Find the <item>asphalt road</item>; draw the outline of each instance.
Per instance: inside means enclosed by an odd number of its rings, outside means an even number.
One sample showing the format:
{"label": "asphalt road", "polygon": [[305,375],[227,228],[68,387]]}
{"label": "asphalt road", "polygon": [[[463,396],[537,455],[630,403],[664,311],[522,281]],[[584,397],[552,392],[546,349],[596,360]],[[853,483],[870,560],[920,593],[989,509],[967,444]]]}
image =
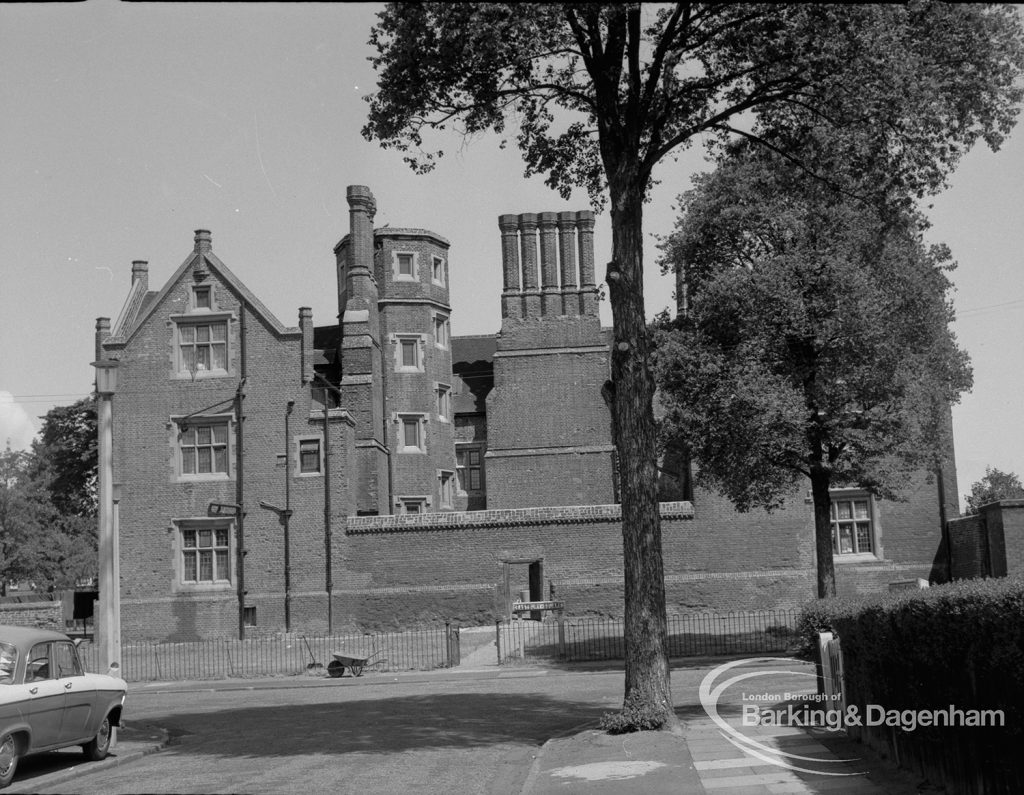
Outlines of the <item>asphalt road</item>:
{"label": "asphalt road", "polygon": [[[173,740],[166,750],[119,766],[91,773],[72,751],[65,762],[57,754],[21,762],[16,782],[31,787],[31,777],[79,763],[82,774],[54,789],[38,788],[36,792],[117,793],[413,793],[519,793],[538,748],[547,740],[594,725],[600,715],[621,705],[623,682],[622,671],[567,672],[526,669],[499,672],[388,675],[374,674],[336,680],[298,678],[247,683],[198,683],[194,687],[131,685],[125,719],[167,728]],[[678,699],[693,698],[699,671],[672,673]]]}

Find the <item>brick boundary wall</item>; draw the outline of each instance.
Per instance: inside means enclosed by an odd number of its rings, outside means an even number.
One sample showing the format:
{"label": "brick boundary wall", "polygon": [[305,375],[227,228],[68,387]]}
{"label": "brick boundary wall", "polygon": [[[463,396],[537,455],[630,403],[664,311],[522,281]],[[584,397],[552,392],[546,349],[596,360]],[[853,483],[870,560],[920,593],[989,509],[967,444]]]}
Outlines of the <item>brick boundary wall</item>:
{"label": "brick boundary wall", "polygon": [[23,603],[0,603],[0,624],[29,627],[38,627],[60,631],[64,631],[63,603],[58,601],[39,601]]}
{"label": "brick boundary wall", "polygon": [[[568,506],[434,513],[414,515],[399,515],[352,517],[347,520],[345,535],[360,535],[378,533],[419,532],[434,530],[467,529],[481,529],[506,526],[537,526],[555,524],[578,524],[602,522],[621,522],[621,506],[617,504],[610,505]],[[695,513],[690,502],[667,502],[660,505],[661,520],[692,519]]]}
{"label": "brick boundary wall", "polygon": [[[526,559],[543,559],[544,597],[553,585],[556,599],[565,601],[567,616],[616,618],[623,613],[621,505],[609,504],[436,513],[416,515],[351,517],[346,521],[344,559],[335,563],[335,615],[347,623],[374,628],[448,619],[467,626],[490,623],[500,614],[499,595],[503,561],[514,561],[512,593],[525,588]],[[670,615],[712,610],[796,609],[815,596],[815,573],[809,519],[801,513],[764,515],[757,530],[735,521],[733,512],[716,512],[708,503],[698,519],[690,502],[661,503],[667,610]],[[892,559],[836,566],[839,593],[853,594],[883,591],[893,580],[930,576],[931,563]]]}

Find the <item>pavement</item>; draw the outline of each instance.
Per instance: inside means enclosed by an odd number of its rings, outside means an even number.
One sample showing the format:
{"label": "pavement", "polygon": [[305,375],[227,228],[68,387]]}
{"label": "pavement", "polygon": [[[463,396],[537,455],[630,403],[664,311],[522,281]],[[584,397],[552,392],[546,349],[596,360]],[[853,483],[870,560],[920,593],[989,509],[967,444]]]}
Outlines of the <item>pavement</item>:
{"label": "pavement", "polygon": [[[741,727],[739,712],[719,716],[743,738],[732,740],[722,726],[690,707],[678,708],[689,713],[678,730],[609,735],[595,728],[579,727],[573,734],[548,740],[535,754],[519,795],[663,795],[701,795],[778,795],[784,793],[823,793],[901,795],[941,792],[839,733],[817,728],[781,726]],[[87,763],[89,775],[164,750],[172,741],[167,731],[156,725],[128,723],[120,728],[110,756],[102,762]],[[77,749],[67,749],[24,761],[9,793],[30,793],[68,784],[87,771],[77,765],[67,767],[66,754],[81,754]],[[253,682],[202,682],[209,689],[251,689]],[[304,683],[262,683],[266,686],[295,687]]]}
{"label": "pavement", "polygon": [[[823,730],[784,727],[743,733],[767,749],[796,755],[807,762],[759,749],[760,759],[735,746],[710,718],[687,720],[680,733],[644,732],[614,736],[593,729],[548,741],[537,756],[522,790],[522,795],[681,795],[780,795],[784,793],[833,793],[845,795],[905,795],[941,792],[871,753],[857,743]],[[739,717],[727,721],[737,728]]]}

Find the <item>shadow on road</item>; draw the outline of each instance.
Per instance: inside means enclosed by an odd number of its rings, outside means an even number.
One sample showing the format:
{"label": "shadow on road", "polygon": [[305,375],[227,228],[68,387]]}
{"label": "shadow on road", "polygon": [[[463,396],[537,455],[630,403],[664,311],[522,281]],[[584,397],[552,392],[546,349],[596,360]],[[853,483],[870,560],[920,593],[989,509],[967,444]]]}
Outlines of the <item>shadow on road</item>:
{"label": "shadow on road", "polygon": [[254,756],[283,756],[309,754],[311,750],[325,754],[374,753],[399,753],[415,749],[466,748],[505,743],[540,745],[552,737],[595,721],[610,708],[600,704],[569,701],[534,693],[520,694],[454,694],[450,693],[315,704],[230,708],[213,712],[180,713],[154,720],[175,733],[184,734],[191,754]]}

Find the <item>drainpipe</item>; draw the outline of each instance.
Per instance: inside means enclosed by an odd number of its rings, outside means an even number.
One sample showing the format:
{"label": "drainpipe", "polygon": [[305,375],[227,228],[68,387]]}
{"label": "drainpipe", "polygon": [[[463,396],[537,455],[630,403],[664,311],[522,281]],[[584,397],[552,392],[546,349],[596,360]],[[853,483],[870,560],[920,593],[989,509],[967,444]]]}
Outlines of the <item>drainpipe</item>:
{"label": "drainpipe", "polygon": [[239,640],[245,640],[245,600],[246,592],[244,582],[245,539],[244,534],[244,461],[242,404],[246,381],[246,312],[245,302],[241,300],[239,308],[240,363],[241,375],[234,399],[234,408],[236,420],[235,460],[237,519],[237,543],[236,558],[237,578],[238,624]]}
{"label": "drainpipe", "polygon": [[332,556],[331,497],[330,482],[330,461],[329,394],[326,385],[323,389],[324,399],[324,482],[325,486],[324,501],[325,556],[325,584],[327,599],[328,633],[333,635]]}
{"label": "drainpipe", "polygon": [[953,556],[952,558],[951,540],[948,525],[948,515],[946,501],[943,468],[940,462],[936,468],[936,472],[938,487],[939,513],[941,526],[941,536],[946,549],[945,561],[946,573],[946,582],[952,582]]}
{"label": "drainpipe", "polygon": [[290,518],[291,514],[290,503],[291,457],[290,428],[290,418],[294,405],[294,400],[288,400],[285,418],[285,448],[286,452],[285,459],[286,469],[285,492],[285,510],[283,516],[284,548],[284,576],[285,598],[284,608],[286,633],[291,631],[291,610],[290,543]]}

